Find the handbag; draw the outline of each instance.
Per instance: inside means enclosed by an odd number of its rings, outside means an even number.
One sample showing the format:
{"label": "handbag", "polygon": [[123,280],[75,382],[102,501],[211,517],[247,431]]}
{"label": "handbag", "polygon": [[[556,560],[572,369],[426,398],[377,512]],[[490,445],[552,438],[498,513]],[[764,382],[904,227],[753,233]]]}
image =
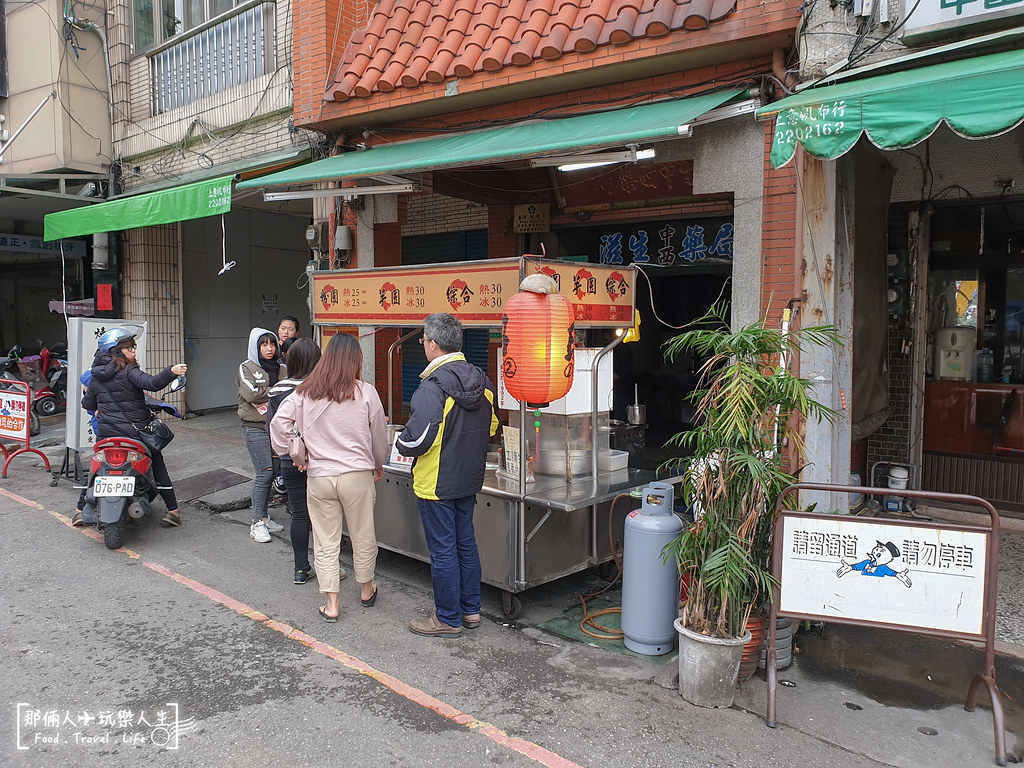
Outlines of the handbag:
{"label": "handbag", "polygon": [[169,427],[158,419],[154,417],[148,424],[140,428],[133,423],[138,435],[139,439],[151,453],[160,452],[173,440],[174,434]]}
{"label": "handbag", "polygon": [[[293,463],[297,466],[308,466],[308,456],[307,447],[304,440],[304,436],[319,417],[326,411],[330,404],[329,402],[305,428],[301,428],[297,420],[293,435],[289,436],[288,441],[288,453]],[[300,416],[304,413],[300,410]]]}

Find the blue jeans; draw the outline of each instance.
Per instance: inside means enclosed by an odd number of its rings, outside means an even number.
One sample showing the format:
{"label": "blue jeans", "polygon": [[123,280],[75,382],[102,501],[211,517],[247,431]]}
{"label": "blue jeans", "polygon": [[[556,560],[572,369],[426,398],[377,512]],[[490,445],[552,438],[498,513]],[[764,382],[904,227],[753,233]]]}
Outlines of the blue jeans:
{"label": "blue jeans", "polygon": [[476,499],[475,495],[438,501],[417,499],[418,505],[431,558],[431,571],[436,615],[440,621],[454,627],[462,627],[462,614],[475,614],[480,612],[482,571],[473,526],[473,515]]}
{"label": "blue jeans", "polygon": [[291,516],[290,535],[294,557],[294,570],[310,571],[308,552],[311,527],[307,504],[306,490],[307,486],[307,476],[305,472],[301,472],[295,468],[290,458],[286,457],[281,460],[281,473],[286,486]]}
{"label": "blue jeans", "polygon": [[273,476],[273,455],[269,435],[266,430],[243,425],[243,435],[255,472],[251,496],[253,524],[267,517],[267,504]]}

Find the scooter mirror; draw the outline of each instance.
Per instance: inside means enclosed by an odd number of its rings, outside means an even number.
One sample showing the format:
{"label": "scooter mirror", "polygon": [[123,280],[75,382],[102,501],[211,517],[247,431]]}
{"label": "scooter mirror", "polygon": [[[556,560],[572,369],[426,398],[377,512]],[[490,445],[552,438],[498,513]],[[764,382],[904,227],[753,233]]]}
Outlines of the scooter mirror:
{"label": "scooter mirror", "polygon": [[176,392],[180,390],[185,386],[186,382],[186,375],[181,375],[174,380],[171,384],[168,389],[169,392]]}

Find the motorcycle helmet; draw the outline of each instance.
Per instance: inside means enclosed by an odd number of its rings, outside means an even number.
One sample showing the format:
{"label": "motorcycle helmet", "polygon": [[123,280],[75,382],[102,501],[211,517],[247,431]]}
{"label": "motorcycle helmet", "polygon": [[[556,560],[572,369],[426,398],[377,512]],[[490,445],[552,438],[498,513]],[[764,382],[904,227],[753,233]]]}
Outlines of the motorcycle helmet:
{"label": "motorcycle helmet", "polygon": [[101,335],[98,340],[98,350],[103,353],[109,353],[120,343],[136,337],[135,331],[123,327],[119,327],[110,330]]}

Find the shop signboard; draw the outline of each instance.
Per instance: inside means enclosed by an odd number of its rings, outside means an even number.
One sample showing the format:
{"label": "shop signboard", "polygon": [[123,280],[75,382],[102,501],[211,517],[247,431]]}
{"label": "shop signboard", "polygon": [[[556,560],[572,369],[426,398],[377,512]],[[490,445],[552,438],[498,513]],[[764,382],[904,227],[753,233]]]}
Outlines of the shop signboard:
{"label": "shop signboard", "polygon": [[565,202],[561,207],[564,212],[607,210],[617,205],[652,206],[671,202],[693,195],[693,160],[625,163],[615,165],[556,172],[553,176],[556,189]]}
{"label": "shop signboard", "polygon": [[904,525],[875,520],[853,519],[847,516],[804,516],[789,512],[783,521],[780,613],[896,627],[909,626],[967,636],[983,636],[983,627],[988,533],[946,526]]}
{"label": "shop signboard", "polygon": [[20,387],[0,390],[0,438],[5,438],[27,443],[29,438],[29,406],[29,393],[26,388]]}
{"label": "shop signboard", "polygon": [[1024,18],[1024,0],[903,0],[904,9],[902,42],[909,44],[921,43],[970,31],[976,34],[987,29],[1021,22]]}
{"label": "shop signboard", "polygon": [[550,206],[546,203],[527,203],[514,206],[514,232],[519,233],[544,233],[550,231]]}
{"label": "shop signboard", "polygon": [[123,326],[139,329],[136,339],[136,358],[141,368],[146,370],[147,323],[120,319],[85,317],[69,317],[68,322],[68,372],[66,421],[65,425],[66,447],[76,451],[90,450],[96,441],[96,437],[92,429],[91,418],[81,405],[84,390],[80,383],[80,376],[91,367],[97,348],[97,341],[102,334],[111,329]]}
{"label": "shop signboard", "polygon": [[[521,259],[498,259],[422,266],[363,270],[320,271],[313,274],[312,287],[313,323],[320,326],[367,325],[386,327],[407,327],[420,324],[425,316],[437,312],[450,313],[468,327],[501,327],[505,302],[519,291]],[[526,271],[550,274],[573,305],[577,327],[632,327],[635,298],[634,271],[629,267],[525,258]]]}
{"label": "shop signboard", "polygon": [[66,258],[83,259],[86,254],[86,243],[81,240],[67,240],[51,242],[45,242],[41,237],[7,233],[0,233],[0,251],[26,253],[59,259],[62,255]]}
{"label": "shop signboard", "polygon": [[595,253],[601,265],[615,266],[633,264],[640,266],[665,267],[692,267],[716,265],[732,266],[733,257],[733,220],[726,217],[702,217],[694,219],[680,219],[639,222],[611,223],[585,227],[569,228],[558,231],[560,246],[569,253]]}

